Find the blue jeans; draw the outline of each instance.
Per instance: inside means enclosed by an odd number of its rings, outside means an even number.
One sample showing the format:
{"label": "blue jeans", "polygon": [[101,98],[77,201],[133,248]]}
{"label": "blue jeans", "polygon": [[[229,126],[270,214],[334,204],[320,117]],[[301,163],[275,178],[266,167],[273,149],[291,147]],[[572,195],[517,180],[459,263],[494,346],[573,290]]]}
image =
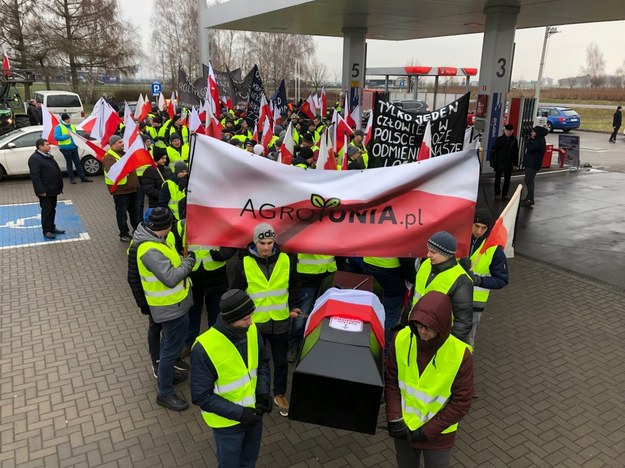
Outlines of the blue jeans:
{"label": "blue jeans", "polygon": [[302,312],[302,316],[291,319],[291,329],[289,337],[289,347],[298,347],[302,340],[304,335],[305,326],[308,316],[312,311],[317,294],[319,288],[313,287],[302,287],[300,290],[300,308]]}
{"label": "blue jeans", "polygon": [[206,304],[208,328],[211,328],[215,323],[220,310],[219,307],[220,297],[225,291],[216,292],[205,296],[203,288],[194,284],[192,289],[194,304],[189,311],[189,323],[184,345],[192,346],[195,340],[200,334],[202,311]]}
{"label": "blue jeans", "polygon": [[173,383],[174,373],[174,364],[181,352],[188,327],[189,319],[188,313],[186,313],[178,318],[173,320],[162,322],[162,336],[160,346],[160,359],[158,371],[158,394],[163,397],[168,397],[175,394]]}
{"label": "blue jeans", "polygon": [[403,296],[395,296],[393,297],[383,297],[385,298],[381,301],[385,311],[385,321],[384,325],[385,333],[385,356],[395,333],[392,329],[399,323],[402,308]]}
{"label": "blue jeans", "polygon": [[251,426],[238,425],[225,428],[213,429],[216,446],[217,459],[219,468],[254,468],[259,455],[263,426],[261,422]]}
{"label": "blue jeans", "polygon": [[77,174],[82,181],[86,179],[80,160],[79,154],[77,148],[70,149],[68,148],[59,148],[64,157],[66,161],[66,165],[67,171],[70,181],[75,181],[75,176],[74,171],[71,165],[75,166]]}
{"label": "blue jeans", "polygon": [[127,236],[129,235],[129,230],[127,222],[127,216],[129,217],[131,225],[134,231],[141,220],[142,215],[139,211],[139,206],[137,192],[134,193],[117,195],[113,195],[115,205],[116,217],[120,237]]}

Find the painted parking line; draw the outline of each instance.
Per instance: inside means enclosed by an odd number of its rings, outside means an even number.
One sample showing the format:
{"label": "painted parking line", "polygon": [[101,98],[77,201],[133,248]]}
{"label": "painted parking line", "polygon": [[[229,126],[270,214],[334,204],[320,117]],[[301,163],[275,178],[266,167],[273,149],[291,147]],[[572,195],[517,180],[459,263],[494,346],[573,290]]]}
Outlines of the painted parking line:
{"label": "painted parking line", "polygon": [[47,239],[43,237],[41,223],[41,211],[39,203],[0,205],[0,250],[79,241],[89,240],[90,236],[83,225],[79,216],[75,209],[71,200],[58,200],[55,221],[57,228],[67,231],[64,235],[59,235],[54,239]]}

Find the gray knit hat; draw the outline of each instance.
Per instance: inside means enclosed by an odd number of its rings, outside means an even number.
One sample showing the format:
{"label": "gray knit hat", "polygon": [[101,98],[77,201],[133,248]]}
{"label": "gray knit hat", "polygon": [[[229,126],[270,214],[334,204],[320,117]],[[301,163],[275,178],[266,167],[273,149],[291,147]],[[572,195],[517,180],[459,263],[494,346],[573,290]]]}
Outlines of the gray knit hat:
{"label": "gray knit hat", "polygon": [[267,238],[275,239],[275,232],[273,228],[270,224],[266,223],[260,223],[255,227],[253,235],[253,242],[255,243],[260,240],[269,239]]}
{"label": "gray knit hat", "polygon": [[449,233],[445,231],[439,231],[431,236],[427,243],[427,248],[432,251],[448,257],[453,257],[455,254],[457,246],[457,242],[454,236]]}

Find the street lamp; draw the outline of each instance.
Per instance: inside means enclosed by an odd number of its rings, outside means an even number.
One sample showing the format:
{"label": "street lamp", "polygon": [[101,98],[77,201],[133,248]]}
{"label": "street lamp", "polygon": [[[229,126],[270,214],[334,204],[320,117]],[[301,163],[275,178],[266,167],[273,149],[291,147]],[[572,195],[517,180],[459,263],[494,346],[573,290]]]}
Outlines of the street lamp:
{"label": "street lamp", "polygon": [[546,26],[542,51],[540,64],[539,69],[538,76],[535,88],[535,105],[538,109],[539,98],[541,86],[542,77],[546,54],[548,39],[553,35],[560,32],[557,27],[551,26]]}

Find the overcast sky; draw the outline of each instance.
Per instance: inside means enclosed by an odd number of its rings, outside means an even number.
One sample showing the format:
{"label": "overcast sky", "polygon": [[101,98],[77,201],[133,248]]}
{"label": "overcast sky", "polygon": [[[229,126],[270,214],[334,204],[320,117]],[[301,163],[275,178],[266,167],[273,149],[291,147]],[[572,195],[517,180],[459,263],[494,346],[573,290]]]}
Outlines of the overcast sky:
{"label": "overcast sky", "polygon": [[[591,41],[596,42],[606,61],[606,74],[612,74],[625,62],[625,21],[559,26],[560,33],[550,37],[545,69],[542,76],[556,79],[579,74],[586,60],[586,48]],[[418,65],[431,66],[473,67],[479,68],[482,44],[482,34],[467,35],[406,41],[390,41],[368,40],[367,67],[380,67],[403,66],[413,61]],[[515,38],[516,48],[512,80],[535,80],[537,76],[544,35],[544,28],[517,30]],[[342,49],[342,38],[316,37],[317,49],[317,56],[327,64],[331,80],[340,79],[341,75]],[[149,44],[150,33],[149,28],[153,0],[120,1],[123,15],[143,30],[144,45]]]}

